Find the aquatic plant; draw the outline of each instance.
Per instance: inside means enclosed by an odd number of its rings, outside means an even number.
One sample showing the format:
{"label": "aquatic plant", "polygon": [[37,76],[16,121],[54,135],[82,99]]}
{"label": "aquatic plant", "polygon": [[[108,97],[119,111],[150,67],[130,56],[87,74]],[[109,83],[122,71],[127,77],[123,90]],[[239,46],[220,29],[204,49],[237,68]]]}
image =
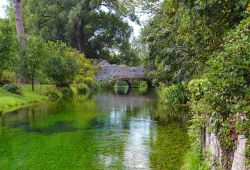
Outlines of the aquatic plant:
{"label": "aquatic plant", "polygon": [[188,99],[187,94],[188,93],[185,86],[182,84],[178,84],[176,85],[174,84],[167,87],[163,85],[161,85],[158,92],[159,98],[162,103],[175,104],[184,104],[186,103]]}

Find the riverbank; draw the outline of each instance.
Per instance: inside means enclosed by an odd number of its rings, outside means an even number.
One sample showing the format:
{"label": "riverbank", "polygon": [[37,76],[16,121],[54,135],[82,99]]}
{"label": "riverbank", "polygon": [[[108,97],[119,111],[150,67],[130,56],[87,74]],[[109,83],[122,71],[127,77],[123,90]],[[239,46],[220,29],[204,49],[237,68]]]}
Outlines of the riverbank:
{"label": "riverbank", "polygon": [[35,91],[33,92],[31,88],[31,85],[19,85],[22,91],[22,95],[18,95],[11,93],[8,92],[1,88],[0,89],[0,112],[5,112],[13,110],[29,105],[37,103],[41,103],[49,101],[47,94],[48,91],[52,90],[53,87],[48,85],[37,85]]}

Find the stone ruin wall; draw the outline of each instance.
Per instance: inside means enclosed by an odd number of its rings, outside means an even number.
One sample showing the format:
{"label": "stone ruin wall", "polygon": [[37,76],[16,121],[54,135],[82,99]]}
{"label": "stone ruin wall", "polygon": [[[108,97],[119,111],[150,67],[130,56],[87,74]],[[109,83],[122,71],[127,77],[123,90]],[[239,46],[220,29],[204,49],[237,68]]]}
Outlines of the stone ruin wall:
{"label": "stone ruin wall", "polygon": [[[213,170],[217,170],[219,169],[217,165],[218,163],[221,164],[222,160],[222,151],[219,139],[217,135],[213,132],[209,132],[206,130],[205,138],[205,149],[209,151],[211,153],[211,157],[209,159],[208,157],[208,162],[212,162],[210,161],[213,160],[212,167]],[[237,147],[233,154],[232,161],[232,165],[231,170],[249,170],[249,168],[246,168],[245,163],[245,152],[247,140],[247,137],[244,135],[238,135]],[[207,129],[208,127],[205,128]]]}

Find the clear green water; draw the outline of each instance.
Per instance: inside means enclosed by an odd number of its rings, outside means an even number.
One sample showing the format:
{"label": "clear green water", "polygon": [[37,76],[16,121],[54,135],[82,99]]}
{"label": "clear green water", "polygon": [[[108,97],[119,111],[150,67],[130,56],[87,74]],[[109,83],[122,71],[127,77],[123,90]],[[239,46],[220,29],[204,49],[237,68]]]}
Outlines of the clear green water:
{"label": "clear green water", "polygon": [[0,116],[0,170],[69,170],[81,170],[110,169],[119,170],[127,169],[131,170],[164,169],[176,170],[181,168],[185,154],[189,147],[186,124],[187,118],[186,111],[182,109],[170,108],[166,108],[158,104],[154,96],[134,94],[126,95],[120,95],[109,93],[103,93],[87,98],[83,96],[79,96],[71,100],[49,105],[42,105],[25,108]]}

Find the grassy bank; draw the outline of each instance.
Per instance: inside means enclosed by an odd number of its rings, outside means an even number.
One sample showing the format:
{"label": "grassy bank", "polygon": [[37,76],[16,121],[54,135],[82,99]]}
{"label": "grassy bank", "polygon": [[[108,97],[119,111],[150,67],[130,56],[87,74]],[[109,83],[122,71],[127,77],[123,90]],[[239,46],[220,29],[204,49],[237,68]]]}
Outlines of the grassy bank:
{"label": "grassy bank", "polygon": [[0,89],[0,112],[4,112],[12,110],[28,105],[32,104],[45,102],[49,100],[47,94],[48,91],[55,90],[52,86],[42,85],[37,85],[34,93],[31,89],[31,85],[21,85],[18,87],[20,87],[22,91],[22,95],[18,95],[10,93],[1,88]]}
{"label": "grassy bank", "polygon": [[184,160],[184,164],[181,169],[182,170],[209,170],[211,169],[205,161],[201,159],[201,155],[198,152],[198,151],[192,148],[186,155]]}

